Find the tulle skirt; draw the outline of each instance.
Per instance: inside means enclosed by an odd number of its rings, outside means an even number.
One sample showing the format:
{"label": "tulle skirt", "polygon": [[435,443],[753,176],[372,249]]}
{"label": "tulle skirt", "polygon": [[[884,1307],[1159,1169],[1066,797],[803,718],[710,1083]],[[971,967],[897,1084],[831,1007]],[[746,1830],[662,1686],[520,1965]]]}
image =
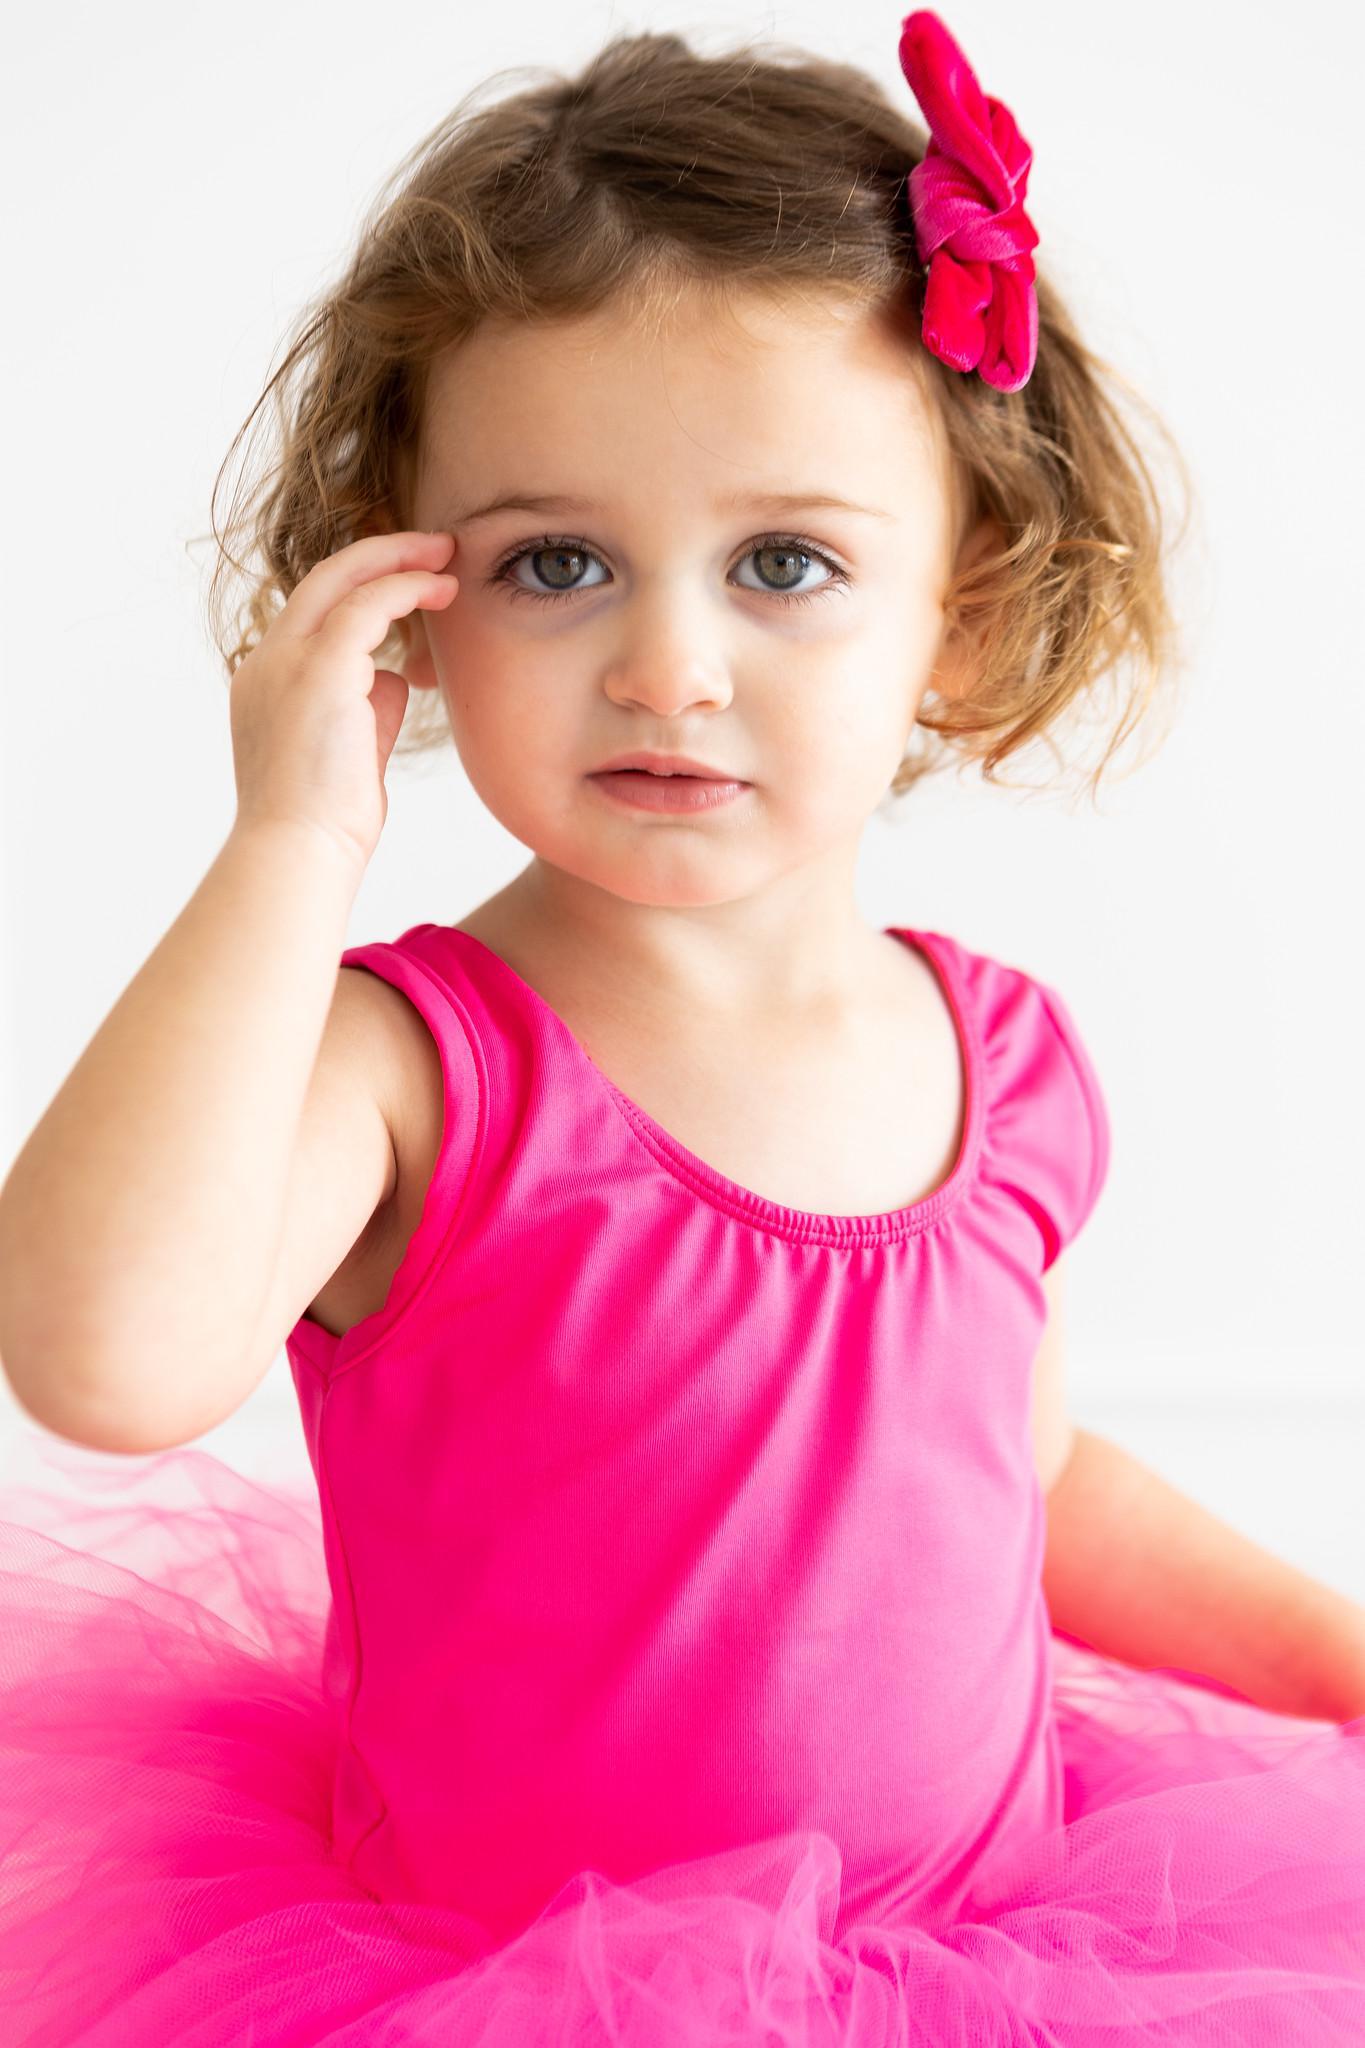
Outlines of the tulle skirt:
{"label": "tulle skirt", "polygon": [[1365,2044],[1365,1718],[1342,1725],[1277,1716],[1164,1673],[1135,1673],[1054,1635],[1056,1712],[1067,1786],[1064,1824],[994,1860],[950,1926],[859,1923],[833,1938],[843,1874],[839,1842],[815,1828],[668,1867],[622,1885],[589,1868],[567,1883],[524,1931],[497,1945],[460,1912],[375,1898],[330,1857],[332,1737],[320,1679],[328,1597],[316,1494],[252,1481],[195,1446],[148,1458],[104,1456],[44,1435],[41,1460],[64,1471],[64,1490],[0,1488],[0,2042],[15,2048],[535,2048],[672,2048],[1055,2044],[1354,2044]]}

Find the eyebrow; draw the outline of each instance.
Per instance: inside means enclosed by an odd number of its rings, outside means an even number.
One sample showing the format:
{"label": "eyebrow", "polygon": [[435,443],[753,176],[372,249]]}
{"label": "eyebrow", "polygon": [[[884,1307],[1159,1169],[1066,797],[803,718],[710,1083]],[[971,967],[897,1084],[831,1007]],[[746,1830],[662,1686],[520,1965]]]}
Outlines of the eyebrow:
{"label": "eyebrow", "polygon": [[[598,514],[604,509],[600,502],[582,496],[559,494],[542,495],[513,491],[468,510],[453,509],[444,520],[440,530],[449,531],[491,519],[499,513],[511,510],[536,513]],[[716,511],[771,510],[790,513],[812,509],[836,510],[881,519],[894,518],[892,513],[879,508],[860,505],[832,493],[759,491],[753,493],[738,491],[713,500]]]}

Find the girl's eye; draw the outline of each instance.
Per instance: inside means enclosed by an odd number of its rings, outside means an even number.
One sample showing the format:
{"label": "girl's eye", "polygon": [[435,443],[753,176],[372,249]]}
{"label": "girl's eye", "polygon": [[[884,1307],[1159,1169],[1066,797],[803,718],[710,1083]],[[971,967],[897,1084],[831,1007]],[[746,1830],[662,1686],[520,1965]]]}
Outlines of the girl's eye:
{"label": "girl's eye", "polygon": [[[512,596],[542,600],[573,596],[579,590],[602,586],[577,581],[577,565],[585,560],[602,561],[581,539],[546,536],[536,543],[519,547],[502,558],[486,580],[486,586],[505,585]],[[802,537],[773,535],[751,544],[741,561],[765,555],[770,564],[760,573],[778,578],[798,576],[811,561],[820,563],[831,572],[827,581],[811,590],[779,588],[770,583],[740,585],[748,589],[757,588],[786,605],[803,604],[851,581],[847,572]],[[537,568],[534,573],[560,582],[558,588],[534,588],[515,580],[510,573],[516,564],[542,556],[551,557],[546,569]]]}

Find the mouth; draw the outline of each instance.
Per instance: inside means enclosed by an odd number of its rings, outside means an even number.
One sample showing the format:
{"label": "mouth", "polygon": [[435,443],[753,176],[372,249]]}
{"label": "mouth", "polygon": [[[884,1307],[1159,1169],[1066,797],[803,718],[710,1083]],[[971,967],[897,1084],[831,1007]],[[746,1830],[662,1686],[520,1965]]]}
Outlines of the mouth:
{"label": "mouth", "polygon": [[700,780],[726,784],[744,781],[730,770],[685,755],[657,750],[641,750],[622,753],[602,765],[594,774],[601,775],[612,773],[646,773],[656,778]]}
{"label": "mouth", "polygon": [[721,775],[703,775],[694,771],[622,768],[594,771],[594,777],[609,776],[617,777],[626,776],[647,778],[653,780],[731,783],[740,779]]}
{"label": "mouth", "polygon": [[628,768],[596,771],[587,778],[612,800],[638,809],[659,812],[702,812],[727,804],[742,796],[751,786],[746,782],[733,778],[688,772]]}

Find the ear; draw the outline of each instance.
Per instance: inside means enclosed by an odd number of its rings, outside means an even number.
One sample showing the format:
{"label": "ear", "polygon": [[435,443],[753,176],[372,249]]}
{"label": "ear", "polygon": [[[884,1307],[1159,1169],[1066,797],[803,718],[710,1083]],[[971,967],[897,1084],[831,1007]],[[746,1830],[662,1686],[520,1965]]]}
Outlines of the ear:
{"label": "ear", "polygon": [[[946,615],[943,633],[931,678],[931,686],[941,697],[952,698],[969,694],[982,668],[984,642],[989,630],[989,623],[979,618],[970,630],[961,624],[951,610]],[[952,572],[954,579],[973,567],[985,557],[1004,551],[1008,543],[1005,529],[993,515],[987,514],[970,532],[960,547]]]}
{"label": "ear", "polygon": [[[435,689],[439,687],[426,633],[424,614],[419,608],[394,622],[402,643],[402,651],[396,660],[388,664],[402,674],[412,689]],[[366,517],[357,532],[358,538],[374,533],[398,531],[397,523],[388,504],[375,507]]]}

